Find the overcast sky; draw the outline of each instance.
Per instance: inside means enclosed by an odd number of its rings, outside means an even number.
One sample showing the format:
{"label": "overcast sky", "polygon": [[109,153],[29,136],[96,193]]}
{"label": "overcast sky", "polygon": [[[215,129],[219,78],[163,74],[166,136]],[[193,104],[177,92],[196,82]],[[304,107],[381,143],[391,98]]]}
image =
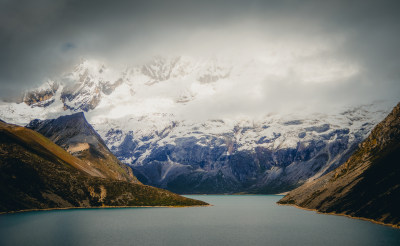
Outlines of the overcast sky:
{"label": "overcast sky", "polygon": [[[114,65],[134,64],[155,55],[211,56],[217,53],[229,57],[248,57],[273,56],[277,63],[270,66],[290,65],[297,72],[306,64],[308,76],[329,77],[320,83],[297,83],[297,73],[267,84],[266,98],[288,100],[294,104],[305,101],[323,105],[339,101],[347,103],[366,103],[377,100],[399,101],[400,89],[400,6],[399,1],[339,1],[299,1],[281,0],[273,1],[231,0],[227,1],[209,0],[187,1],[169,0],[118,1],[100,0],[92,1],[44,0],[0,0],[0,98],[6,98],[19,93],[23,90],[40,84],[47,78],[55,76],[71,68],[81,58],[100,59]],[[230,91],[237,99],[241,91]],[[330,72],[322,73],[331,68]]]}

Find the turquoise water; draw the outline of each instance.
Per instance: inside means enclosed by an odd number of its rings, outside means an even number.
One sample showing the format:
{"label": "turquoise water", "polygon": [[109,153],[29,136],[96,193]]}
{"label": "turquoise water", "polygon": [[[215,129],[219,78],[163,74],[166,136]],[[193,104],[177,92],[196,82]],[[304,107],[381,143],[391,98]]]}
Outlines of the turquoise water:
{"label": "turquoise water", "polygon": [[179,208],[132,208],[110,209],[84,209],[43,211],[14,214],[0,215],[0,245],[170,245],[174,246],[179,245],[287,245],[400,245],[400,230],[363,221],[339,216],[323,215],[286,206],[279,206],[275,204],[282,196],[230,196],[208,195],[206,196],[187,196],[209,202],[215,206],[209,207]]}

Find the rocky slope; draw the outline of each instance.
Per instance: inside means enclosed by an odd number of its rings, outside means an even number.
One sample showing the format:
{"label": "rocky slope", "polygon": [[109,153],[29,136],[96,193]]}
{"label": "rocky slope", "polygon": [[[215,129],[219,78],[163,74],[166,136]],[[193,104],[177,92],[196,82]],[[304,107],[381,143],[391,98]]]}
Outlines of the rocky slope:
{"label": "rocky slope", "polygon": [[118,70],[96,61],[83,61],[70,72],[62,75],[35,91],[33,98],[24,100],[35,104],[0,102],[0,116],[8,122],[25,125],[34,119],[51,119],[83,110],[88,120],[99,133],[112,153],[122,162],[131,166],[141,182],[181,193],[233,193],[237,192],[272,193],[290,190],[309,180],[317,178],[342,164],[376,124],[382,120],[392,106],[382,103],[352,107],[322,114],[302,112],[298,114],[273,113],[267,110],[262,115],[235,117],[227,115],[196,119],[182,117],[183,112],[196,117],[198,106],[217,101],[212,107],[219,107],[219,97],[230,93],[235,85],[251,82],[250,89],[256,89],[272,77],[283,76],[287,73],[261,59],[233,61],[215,58],[211,59],[195,59],[188,57],[155,58],[147,62]]}
{"label": "rocky slope", "polygon": [[281,204],[289,204],[311,209],[326,213],[344,214],[354,217],[360,217],[387,224],[400,226],[400,167],[399,163],[400,157],[400,102],[387,117],[373,129],[370,135],[359,146],[355,153],[342,165],[321,178],[305,184],[292,191],[278,202]]}
{"label": "rocky slope", "polygon": [[42,135],[26,128],[10,124],[0,121],[0,197],[0,212],[5,212],[38,209],[81,207],[122,206],[177,206],[206,205],[203,202],[185,198],[167,191],[148,186],[110,179],[101,178],[92,170],[87,168],[86,163],[73,156]]}
{"label": "rocky slope", "polygon": [[100,174],[99,176],[118,180],[122,180],[134,183],[140,183],[133,174],[131,169],[124,164],[121,163],[110,151],[104,142],[91,125],[87,122],[83,113],[77,113],[72,115],[62,116],[56,119],[48,120],[39,120],[37,119],[30,122],[26,127],[36,131],[48,138],[74,156],[75,156],[87,163],[91,167],[95,169]]}

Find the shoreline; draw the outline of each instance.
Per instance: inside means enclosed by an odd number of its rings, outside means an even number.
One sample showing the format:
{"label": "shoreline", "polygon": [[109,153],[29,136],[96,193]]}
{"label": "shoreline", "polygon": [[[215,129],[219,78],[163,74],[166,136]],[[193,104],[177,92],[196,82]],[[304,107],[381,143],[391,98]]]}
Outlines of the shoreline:
{"label": "shoreline", "polygon": [[[82,209],[101,209],[124,208],[179,208],[202,207],[211,207],[215,205],[209,204],[207,205],[196,205],[190,206],[186,205],[180,206],[177,205],[173,206],[111,206],[89,207],[71,207],[55,208],[33,209],[28,209],[16,211],[0,212],[0,215],[9,214],[13,214],[30,212],[41,211],[67,210]],[[299,209],[307,211],[311,211],[319,214],[339,216],[342,216],[353,219],[357,219],[370,222],[372,223],[390,227],[397,229],[400,229],[400,225],[390,224],[392,223],[386,223],[368,218],[352,216],[347,214],[341,213],[329,212],[331,213],[321,212],[317,210],[309,208],[301,207],[295,204],[281,204],[277,202],[275,203],[279,206],[290,206]],[[201,194],[204,195],[214,195],[212,194]],[[280,195],[278,194],[271,194],[274,195]]]}
{"label": "shoreline", "polygon": [[248,196],[283,196],[285,195],[281,193],[277,194],[261,194],[243,193],[234,193],[232,194],[180,194],[178,195],[185,196],[197,196],[195,195],[204,196],[208,196],[206,195],[215,196]]}
{"label": "shoreline", "polygon": [[315,209],[306,208],[293,204],[281,204],[277,202],[276,204],[277,204],[280,206],[288,206],[295,207],[295,208],[303,210],[316,212],[318,214],[331,215],[338,216],[342,216],[347,217],[353,219],[357,219],[366,221],[385,226],[391,227],[396,229],[400,229],[400,225],[390,224],[392,223],[386,223],[367,218],[361,217],[352,216],[347,214],[341,213],[336,213],[332,212],[328,213],[324,212],[321,212]]}
{"label": "shoreline", "polygon": [[101,209],[106,208],[104,209],[121,208],[180,208],[201,207],[211,207],[215,205],[209,204],[207,205],[196,205],[188,206],[190,205],[177,206],[179,205],[173,206],[110,206],[90,207],[73,207],[53,208],[33,209],[27,209],[15,211],[4,212],[0,212],[0,215],[7,214],[13,214],[29,212],[39,211],[43,211],[64,210],[85,209]]}

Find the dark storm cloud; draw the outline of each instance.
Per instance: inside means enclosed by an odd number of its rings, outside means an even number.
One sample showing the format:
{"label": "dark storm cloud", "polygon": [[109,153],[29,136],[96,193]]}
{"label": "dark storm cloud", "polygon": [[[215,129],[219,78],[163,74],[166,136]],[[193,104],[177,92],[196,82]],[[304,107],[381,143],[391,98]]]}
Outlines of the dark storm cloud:
{"label": "dark storm cloud", "polygon": [[[2,96],[17,91],[28,86],[40,83],[44,78],[58,73],[75,62],[81,57],[93,56],[104,57],[118,56],[119,53],[126,54],[125,50],[120,52],[119,47],[125,47],[129,44],[131,53],[126,55],[135,58],[137,52],[150,49],[152,44],[173,39],[174,33],[185,28],[192,28],[211,21],[219,11],[224,12],[223,6],[205,6],[201,3],[190,3],[186,1],[60,1],[50,0],[26,1],[11,0],[0,2],[0,81],[2,85]],[[184,27],[188,21],[192,23]],[[203,13],[196,14],[197,10]]]}
{"label": "dark storm cloud", "polygon": [[[326,97],[334,97],[330,92],[346,98],[364,99],[368,97],[379,99],[388,98],[394,100],[400,95],[399,77],[400,73],[400,50],[397,46],[400,42],[400,16],[398,12],[400,7],[397,1],[234,1],[168,1],[164,0],[140,1],[94,1],[40,0],[34,1],[2,0],[0,4],[0,78],[2,98],[18,93],[22,90],[41,83],[44,79],[58,74],[74,64],[82,57],[106,59],[114,63],[130,63],[158,53],[199,54],[216,51],[229,47],[234,51],[252,45],[253,40],[260,42],[280,42],[290,40],[294,43],[318,40],[343,40],[328,55],[336,59],[345,59],[360,65],[361,72],[349,83],[314,91]],[[250,52],[258,53],[256,48]]]}

